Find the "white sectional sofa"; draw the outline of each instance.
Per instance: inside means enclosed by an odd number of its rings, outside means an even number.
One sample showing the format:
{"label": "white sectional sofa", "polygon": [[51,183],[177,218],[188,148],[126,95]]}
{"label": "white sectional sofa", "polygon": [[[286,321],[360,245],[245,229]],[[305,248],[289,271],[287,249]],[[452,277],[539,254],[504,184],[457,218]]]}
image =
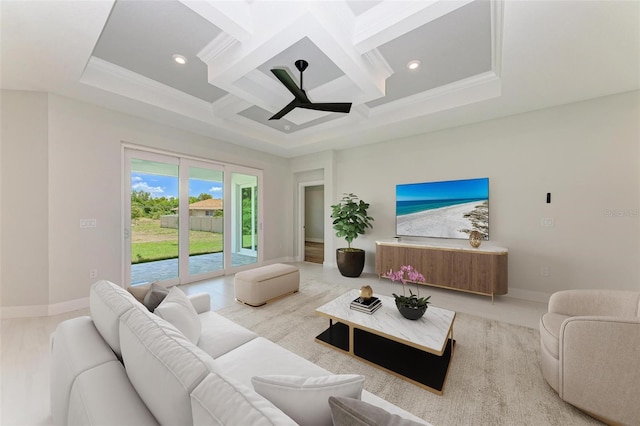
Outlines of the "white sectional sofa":
{"label": "white sectional sofa", "polygon": [[108,281],[99,281],[92,286],[90,297],[90,317],[79,317],[61,322],[52,337],[51,390],[52,416],[55,424],[110,425],[200,425],[375,424],[428,424],[396,406],[362,389],[364,377],[356,375],[335,375],[239,325],[211,311],[209,295],[203,294],[188,297],[177,288],[173,288],[153,314],[129,292]]}

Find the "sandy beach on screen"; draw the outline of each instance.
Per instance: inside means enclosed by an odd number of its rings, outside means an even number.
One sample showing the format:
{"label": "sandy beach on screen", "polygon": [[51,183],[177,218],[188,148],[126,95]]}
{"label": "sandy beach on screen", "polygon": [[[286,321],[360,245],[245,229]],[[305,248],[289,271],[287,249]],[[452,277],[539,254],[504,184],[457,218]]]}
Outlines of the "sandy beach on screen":
{"label": "sandy beach on screen", "polygon": [[[434,237],[459,238],[469,238],[469,230],[477,229],[473,226],[471,218],[465,218],[464,216],[474,211],[477,206],[483,203],[476,201],[453,206],[430,210],[397,217],[397,231],[398,235],[426,235]],[[462,230],[467,230],[467,232],[462,232]]]}

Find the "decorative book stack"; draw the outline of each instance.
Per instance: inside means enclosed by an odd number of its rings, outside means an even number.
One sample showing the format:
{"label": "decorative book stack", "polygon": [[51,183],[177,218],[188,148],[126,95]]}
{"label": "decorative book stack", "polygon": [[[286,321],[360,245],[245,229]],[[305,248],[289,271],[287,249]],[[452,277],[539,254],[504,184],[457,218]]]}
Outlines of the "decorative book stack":
{"label": "decorative book stack", "polygon": [[351,309],[369,314],[371,314],[377,310],[382,306],[380,299],[376,297],[372,297],[368,299],[360,298],[360,297],[353,300],[350,304]]}

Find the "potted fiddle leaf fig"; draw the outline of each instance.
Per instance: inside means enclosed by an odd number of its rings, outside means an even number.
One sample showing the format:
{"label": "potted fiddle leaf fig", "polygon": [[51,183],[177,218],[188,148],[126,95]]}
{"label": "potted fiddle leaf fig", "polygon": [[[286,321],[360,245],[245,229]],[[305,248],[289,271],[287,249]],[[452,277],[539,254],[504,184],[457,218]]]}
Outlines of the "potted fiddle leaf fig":
{"label": "potted fiddle leaf fig", "polygon": [[360,276],[364,267],[365,259],[365,250],[351,247],[351,242],[360,235],[365,233],[366,228],[373,228],[371,223],[374,219],[367,214],[367,209],[371,205],[359,199],[354,193],[345,193],[339,203],[331,206],[332,210],[333,227],[336,232],[336,236],[340,238],[344,238],[347,243],[347,247],[339,248],[336,251],[336,259],[338,268],[342,275],[348,277],[356,277]]}

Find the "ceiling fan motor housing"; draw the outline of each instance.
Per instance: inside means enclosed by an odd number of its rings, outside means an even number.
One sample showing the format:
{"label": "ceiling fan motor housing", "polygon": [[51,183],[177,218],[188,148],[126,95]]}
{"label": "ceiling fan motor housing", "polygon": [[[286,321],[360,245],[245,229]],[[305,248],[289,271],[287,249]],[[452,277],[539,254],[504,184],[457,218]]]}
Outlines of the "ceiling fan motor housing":
{"label": "ceiling fan motor housing", "polygon": [[305,71],[308,66],[308,62],[304,60],[296,60],[295,63],[296,68],[301,72]]}

